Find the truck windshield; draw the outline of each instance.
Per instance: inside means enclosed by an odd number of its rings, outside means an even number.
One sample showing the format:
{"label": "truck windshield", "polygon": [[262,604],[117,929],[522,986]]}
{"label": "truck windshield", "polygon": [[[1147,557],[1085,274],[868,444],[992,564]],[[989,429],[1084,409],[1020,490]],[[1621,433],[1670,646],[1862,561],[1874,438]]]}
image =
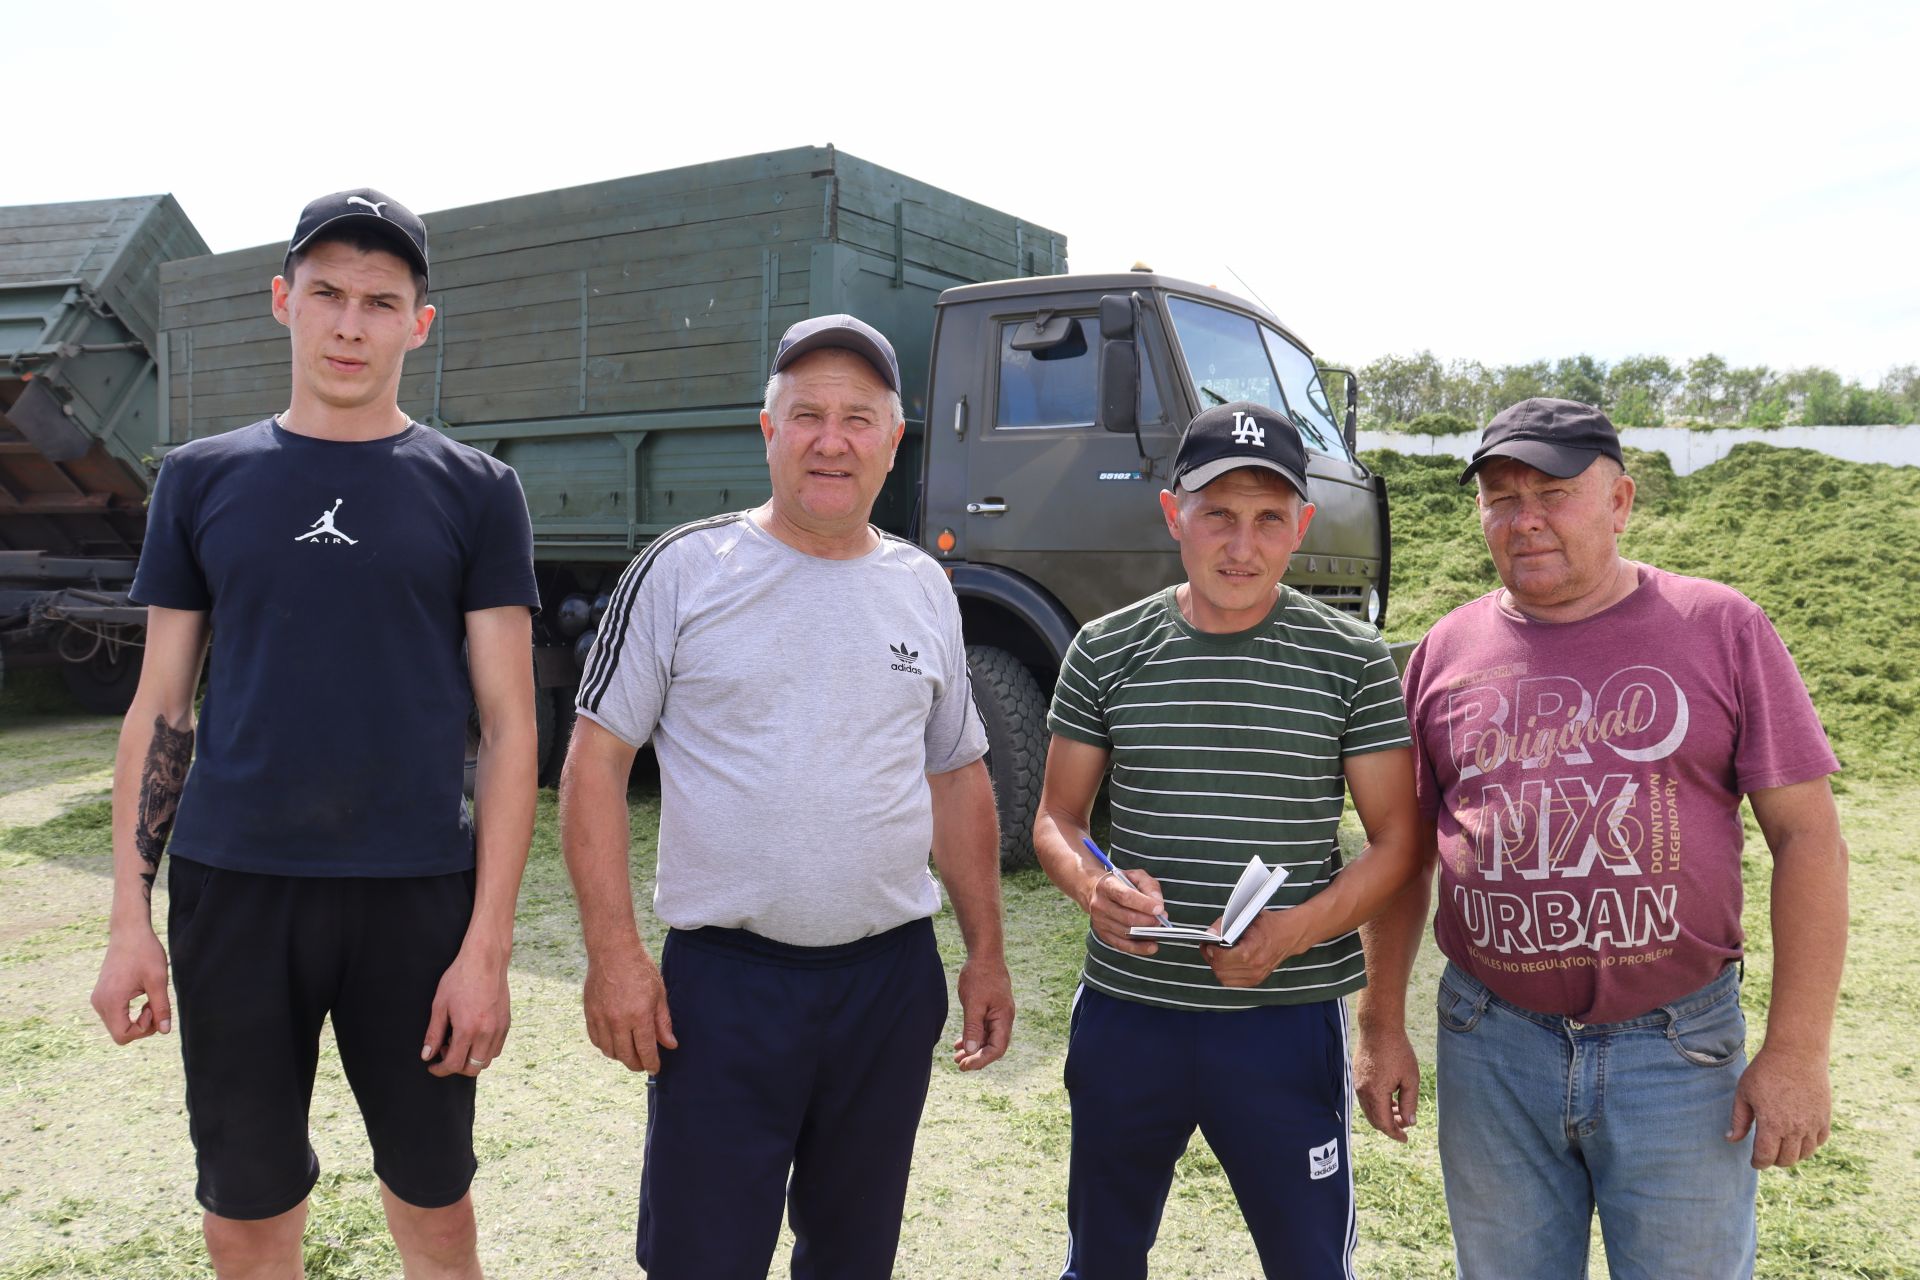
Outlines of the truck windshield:
{"label": "truck windshield", "polygon": [[1285,414],[1285,403],[1255,324],[1250,318],[1185,298],[1168,297],[1168,306],[1188,369],[1200,398],[1200,410],[1239,400],[1253,401]]}
{"label": "truck windshield", "polygon": [[1323,454],[1346,457],[1338,431],[1334,427],[1312,358],[1278,334],[1248,317],[1187,298],[1168,297],[1168,309],[1203,409],[1237,400],[1250,400],[1287,415],[1297,426],[1307,447]]}
{"label": "truck windshield", "polygon": [[1281,379],[1290,414],[1308,447],[1342,459],[1347,456],[1342,434],[1334,420],[1318,369],[1311,356],[1271,328],[1260,326],[1266,345]]}

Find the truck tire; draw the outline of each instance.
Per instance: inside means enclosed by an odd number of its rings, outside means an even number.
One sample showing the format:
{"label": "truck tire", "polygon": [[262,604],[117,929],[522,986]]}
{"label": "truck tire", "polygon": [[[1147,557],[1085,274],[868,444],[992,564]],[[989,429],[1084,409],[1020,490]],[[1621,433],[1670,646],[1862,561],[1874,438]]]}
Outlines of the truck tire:
{"label": "truck tire", "polygon": [[143,646],[136,643],[109,645],[101,643],[86,660],[79,662],[61,662],[60,669],[63,680],[71,696],[87,712],[105,715],[124,715],[131,706],[138,685],[142,664]]}
{"label": "truck tire", "polygon": [[1032,674],[1012,653],[991,645],[968,645],[967,657],[975,701],[985,726],[988,742],[987,765],[996,798],[1000,829],[1000,865],[1004,872],[1035,865],[1032,831],[1042,783],[1048,741],[1046,700]]}

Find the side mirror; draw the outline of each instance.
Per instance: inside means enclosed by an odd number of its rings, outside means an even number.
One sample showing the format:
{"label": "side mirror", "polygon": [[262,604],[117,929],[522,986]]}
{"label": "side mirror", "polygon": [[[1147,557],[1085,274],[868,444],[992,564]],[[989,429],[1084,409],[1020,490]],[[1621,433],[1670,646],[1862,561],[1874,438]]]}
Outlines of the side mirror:
{"label": "side mirror", "polygon": [[1326,367],[1322,367],[1320,371],[1323,377],[1328,374],[1340,374],[1345,380],[1345,391],[1346,410],[1343,428],[1343,437],[1350,455],[1357,455],[1357,424],[1358,382],[1357,377],[1351,370]]}
{"label": "side mirror", "polygon": [[1099,321],[1101,334],[1099,415],[1102,427],[1108,431],[1138,435],[1138,402],[1140,390],[1139,352],[1135,340],[1137,295],[1116,295],[1102,296],[1099,306]]}

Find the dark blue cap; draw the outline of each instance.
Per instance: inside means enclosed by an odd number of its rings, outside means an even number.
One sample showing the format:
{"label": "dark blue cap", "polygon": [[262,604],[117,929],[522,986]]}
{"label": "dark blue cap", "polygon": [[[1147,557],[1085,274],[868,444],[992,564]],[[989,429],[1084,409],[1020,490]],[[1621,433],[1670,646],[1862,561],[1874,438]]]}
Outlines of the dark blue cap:
{"label": "dark blue cap", "polygon": [[816,350],[836,347],[854,352],[870,363],[889,389],[897,394],[901,392],[899,366],[893,347],[880,332],[852,315],[833,314],[802,320],[790,327],[781,338],[773,361],[772,373],[780,373],[801,357]]}
{"label": "dark blue cap", "polygon": [[365,188],[328,194],[311,201],[303,210],[287,249],[287,259],[307,247],[323,230],[347,222],[359,221],[380,228],[396,253],[411,263],[423,277],[428,276],[427,230],[424,222],[407,208],[377,190]]}

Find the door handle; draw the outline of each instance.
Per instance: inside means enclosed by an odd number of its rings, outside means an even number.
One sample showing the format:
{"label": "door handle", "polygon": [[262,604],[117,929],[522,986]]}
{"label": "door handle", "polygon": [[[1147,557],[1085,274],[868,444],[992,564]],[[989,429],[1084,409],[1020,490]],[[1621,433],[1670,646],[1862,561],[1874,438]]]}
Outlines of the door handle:
{"label": "door handle", "polygon": [[989,498],[984,500],[967,503],[966,510],[968,514],[979,515],[1000,515],[1005,513],[1008,505],[1001,499]]}

